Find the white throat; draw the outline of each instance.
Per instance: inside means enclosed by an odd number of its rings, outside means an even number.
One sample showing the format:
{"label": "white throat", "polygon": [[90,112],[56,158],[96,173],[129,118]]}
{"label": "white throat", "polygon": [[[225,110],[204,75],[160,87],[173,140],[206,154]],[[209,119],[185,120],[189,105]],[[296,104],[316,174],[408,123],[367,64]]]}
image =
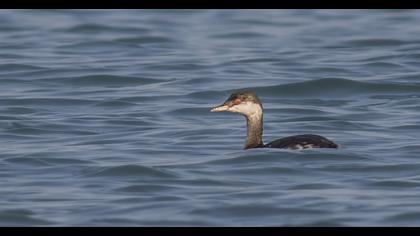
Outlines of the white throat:
{"label": "white throat", "polygon": [[262,106],[257,103],[251,102],[246,102],[230,107],[229,111],[238,113],[242,114],[246,117],[247,121],[247,137],[245,145],[245,149],[253,148],[258,147],[262,147],[263,145],[262,137],[263,129],[263,113]]}
{"label": "white throat", "polygon": [[244,102],[240,104],[233,106],[229,108],[229,111],[239,113],[244,115],[250,119],[259,119],[262,115],[262,108],[259,104],[252,102],[247,101],[249,102]]}

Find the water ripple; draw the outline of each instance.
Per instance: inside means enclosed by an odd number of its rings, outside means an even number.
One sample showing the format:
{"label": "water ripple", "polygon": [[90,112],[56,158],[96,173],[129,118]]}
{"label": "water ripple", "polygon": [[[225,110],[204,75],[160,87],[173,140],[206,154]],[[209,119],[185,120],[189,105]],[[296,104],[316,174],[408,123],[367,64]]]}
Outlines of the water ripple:
{"label": "water ripple", "polygon": [[131,176],[136,177],[154,177],[167,178],[176,177],[176,175],[164,170],[151,167],[130,164],[130,165],[115,166],[111,167],[106,167],[91,173],[86,174],[86,176],[95,177],[107,177],[105,176],[123,177],[127,176],[127,177]]}
{"label": "water ripple", "polygon": [[[0,16],[0,139],[1,143],[0,162],[0,226],[386,226],[390,225],[417,226],[420,218],[417,210],[420,187],[419,163],[420,99],[420,49],[418,24],[420,17],[419,10],[352,10],[346,11],[312,10],[46,10],[4,10]],[[231,92],[242,89],[255,90],[264,105],[264,142],[291,135],[311,133],[323,135],[342,145],[340,149],[281,150],[267,149],[242,150],[246,134],[246,120],[237,114],[211,113],[210,108],[223,102]]]}

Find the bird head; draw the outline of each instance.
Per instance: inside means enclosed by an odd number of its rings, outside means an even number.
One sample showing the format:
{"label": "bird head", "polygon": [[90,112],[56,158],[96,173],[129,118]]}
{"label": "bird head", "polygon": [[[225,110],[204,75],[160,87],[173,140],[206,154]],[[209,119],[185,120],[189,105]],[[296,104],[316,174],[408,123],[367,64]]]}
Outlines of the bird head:
{"label": "bird head", "polygon": [[250,116],[254,114],[262,111],[262,105],[258,97],[255,92],[251,91],[237,91],[239,92],[232,93],[226,101],[222,104],[211,109],[211,112],[221,112],[226,111],[235,113],[239,113],[246,116]]}

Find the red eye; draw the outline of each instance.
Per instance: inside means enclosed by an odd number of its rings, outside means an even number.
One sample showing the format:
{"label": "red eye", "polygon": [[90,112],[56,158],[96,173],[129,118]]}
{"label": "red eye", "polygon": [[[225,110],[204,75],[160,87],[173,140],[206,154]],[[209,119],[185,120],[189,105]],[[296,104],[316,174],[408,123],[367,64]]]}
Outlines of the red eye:
{"label": "red eye", "polygon": [[234,104],[237,105],[241,103],[242,102],[241,99],[238,98],[234,100]]}

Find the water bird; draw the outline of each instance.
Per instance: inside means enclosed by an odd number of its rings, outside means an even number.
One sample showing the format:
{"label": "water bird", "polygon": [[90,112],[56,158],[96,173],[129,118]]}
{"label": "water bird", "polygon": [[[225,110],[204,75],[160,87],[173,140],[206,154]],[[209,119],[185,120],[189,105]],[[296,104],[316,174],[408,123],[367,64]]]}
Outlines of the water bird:
{"label": "water bird", "polygon": [[237,91],[239,92],[232,93],[228,99],[222,104],[211,109],[211,112],[225,112],[223,111],[238,113],[244,115],[247,121],[247,136],[244,149],[259,148],[272,148],[295,149],[318,148],[338,148],[339,145],[328,139],[320,135],[308,134],[297,135],[278,139],[264,145],[262,138],[263,130],[263,107],[261,102],[256,93],[252,91]]}

